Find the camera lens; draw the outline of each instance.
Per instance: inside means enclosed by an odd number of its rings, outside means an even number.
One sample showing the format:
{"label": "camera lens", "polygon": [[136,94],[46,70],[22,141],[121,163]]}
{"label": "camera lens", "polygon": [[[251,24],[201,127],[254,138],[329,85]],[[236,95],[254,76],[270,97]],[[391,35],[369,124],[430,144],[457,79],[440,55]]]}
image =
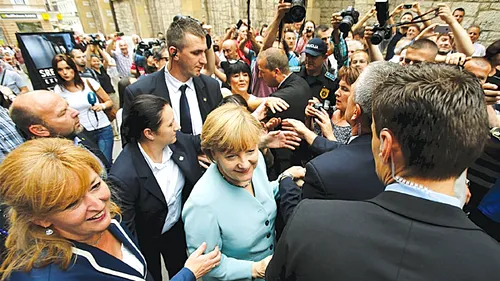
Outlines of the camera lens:
{"label": "camera lens", "polygon": [[298,22],[302,21],[305,17],[306,13],[306,9],[302,6],[297,5],[292,7],[289,12],[290,13],[290,17],[294,22]]}
{"label": "camera lens", "polygon": [[346,15],[342,20],[339,26],[340,31],[341,31],[344,33],[346,33],[350,31],[354,23],[354,21],[353,17]]}

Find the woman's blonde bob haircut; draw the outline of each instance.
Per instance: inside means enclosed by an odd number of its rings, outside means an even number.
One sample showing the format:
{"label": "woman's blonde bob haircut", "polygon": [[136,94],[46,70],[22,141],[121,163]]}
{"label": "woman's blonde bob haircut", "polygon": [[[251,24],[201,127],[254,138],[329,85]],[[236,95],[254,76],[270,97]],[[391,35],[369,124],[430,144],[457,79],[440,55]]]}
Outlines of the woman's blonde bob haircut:
{"label": "woman's blonde bob haircut", "polygon": [[259,144],[260,138],[263,132],[263,128],[259,121],[249,113],[246,109],[239,105],[227,103],[221,106],[212,111],[207,117],[202,129],[201,140],[202,151],[213,161],[214,152],[239,152],[254,148]]}
{"label": "woman's blonde bob haircut", "polygon": [[[29,271],[35,267],[43,267],[52,263],[57,264],[64,269],[68,267],[72,259],[71,242],[60,236],[55,232],[51,236],[45,234],[46,229],[34,223],[34,221],[43,219],[50,215],[63,211],[71,204],[83,197],[88,191],[91,184],[88,173],[92,170],[101,175],[104,172],[97,158],[85,149],[76,145],[70,140],[54,138],[43,138],[27,141],[9,154],[0,166],[0,197],[5,205],[10,208],[9,213],[10,228],[8,230],[9,234],[6,242],[7,256],[0,268],[1,280],[7,279],[13,271]],[[117,205],[111,202],[111,217],[115,216],[120,213]]]}

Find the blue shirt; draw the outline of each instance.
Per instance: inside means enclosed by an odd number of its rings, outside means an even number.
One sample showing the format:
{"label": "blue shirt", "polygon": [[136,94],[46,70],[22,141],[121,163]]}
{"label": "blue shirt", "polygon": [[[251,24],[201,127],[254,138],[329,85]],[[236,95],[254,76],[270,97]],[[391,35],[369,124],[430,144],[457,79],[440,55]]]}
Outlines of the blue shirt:
{"label": "blue shirt", "polygon": [[385,191],[390,191],[397,192],[435,202],[449,205],[454,206],[461,209],[460,199],[451,196],[436,192],[429,189],[421,189],[402,184],[398,183],[393,183],[386,187]]}
{"label": "blue shirt", "polygon": [[0,164],[8,153],[14,149],[25,141],[23,137],[17,132],[15,125],[11,119],[6,108],[0,106]]}
{"label": "blue shirt", "polygon": [[231,185],[221,176],[216,164],[212,164],[194,187],[186,203],[182,212],[188,249],[190,254],[194,251],[204,242],[208,243],[206,252],[212,251],[217,245],[222,253],[221,263],[202,278],[206,281],[227,280],[252,281],[252,266],[253,262],[259,261],[273,254],[275,245],[275,221],[277,210],[275,199],[279,196],[279,185],[277,181],[271,182],[267,178],[266,167],[263,156],[259,153],[258,165],[253,173],[252,180],[255,197],[243,188]]}
{"label": "blue shirt", "polygon": [[500,179],[497,179],[494,185],[483,198],[479,204],[478,209],[486,216],[492,220],[496,222],[500,223]]}

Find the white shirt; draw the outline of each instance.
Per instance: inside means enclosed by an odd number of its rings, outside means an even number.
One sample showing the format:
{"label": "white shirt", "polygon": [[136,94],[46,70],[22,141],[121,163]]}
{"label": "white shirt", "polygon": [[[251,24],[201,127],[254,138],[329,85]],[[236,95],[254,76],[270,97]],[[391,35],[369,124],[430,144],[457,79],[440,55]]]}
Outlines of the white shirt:
{"label": "white shirt", "polygon": [[475,49],[474,53],[473,53],[472,57],[484,57],[486,53],[486,49],[483,45],[476,42],[473,45]]}
{"label": "white shirt", "polygon": [[123,244],[121,245],[122,257],[122,261],[137,271],[141,274],[143,274],[144,270],[144,266],[136,256]]}
{"label": "white shirt", "polygon": [[171,158],[173,153],[167,145],[163,150],[162,163],[154,163],[138,142],[139,149],[151,170],[165,198],[168,207],[168,211],[162,231],[162,234],[169,230],[179,219],[181,213],[182,201],[182,192],[185,181],[185,179],[181,171],[175,162]]}
{"label": "white shirt", "polygon": [[[88,131],[92,131],[103,128],[111,124],[105,113],[102,111],[97,111],[97,120],[96,117],[95,112],[91,109],[91,105],[88,101],[87,94],[92,91],[88,86],[86,81],[87,79],[94,89],[97,90],[101,87],[99,83],[93,79],[89,78],[82,78],[84,83],[84,87],[83,91],[71,92],[64,88],[56,85],[54,89],[54,92],[65,99],[71,107],[79,112],[79,118],[80,122],[84,128]],[[96,95],[96,104],[100,103]]]}
{"label": "white shirt", "polygon": [[189,105],[193,132],[193,135],[197,135],[201,133],[203,122],[193,81],[192,77],[184,83],[178,80],[169,73],[167,67],[164,67],[165,71],[165,77],[168,90],[170,95],[171,105],[173,109],[174,113],[174,119],[182,126],[180,123],[181,120],[180,115],[180,100],[181,94],[180,87],[185,84],[189,87],[186,88],[186,97]]}

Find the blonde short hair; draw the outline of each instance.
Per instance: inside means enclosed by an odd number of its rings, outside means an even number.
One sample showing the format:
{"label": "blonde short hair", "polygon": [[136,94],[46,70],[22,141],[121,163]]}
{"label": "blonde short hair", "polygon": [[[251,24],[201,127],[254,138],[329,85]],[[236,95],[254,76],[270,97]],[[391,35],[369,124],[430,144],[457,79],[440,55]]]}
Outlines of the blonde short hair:
{"label": "blonde short hair", "polygon": [[259,121],[254,117],[244,108],[235,104],[224,104],[211,112],[208,116],[202,128],[201,141],[201,146],[204,153],[213,161],[213,154],[215,151],[224,152],[236,152],[245,151],[253,147],[259,143],[263,128]]}
{"label": "blonde short hair", "polygon": [[[44,228],[33,222],[38,219],[43,219],[50,215],[63,211],[72,203],[83,197],[86,193],[91,183],[89,177],[90,169],[99,174],[105,173],[96,157],[85,149],[76,145],[70,140],[54,138],[41,138],[35,140],[31,140],[21,145],[7,156],[0,166],[0,198],[10,208],[9,215],[10,228],[8,237],[6,241],[7,256],[0,269],[1,280],[6,280],[13,271],[29,271],[35,266],[42,267],[52,263],[58,264],[62,268],[68,268],[72,258],[71,242],[55,233],[50,236],[46,236]],[[111,202],[111,217],[120,213],[118,206]]]}

